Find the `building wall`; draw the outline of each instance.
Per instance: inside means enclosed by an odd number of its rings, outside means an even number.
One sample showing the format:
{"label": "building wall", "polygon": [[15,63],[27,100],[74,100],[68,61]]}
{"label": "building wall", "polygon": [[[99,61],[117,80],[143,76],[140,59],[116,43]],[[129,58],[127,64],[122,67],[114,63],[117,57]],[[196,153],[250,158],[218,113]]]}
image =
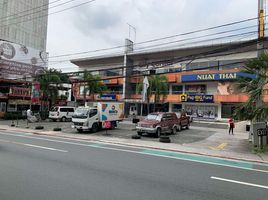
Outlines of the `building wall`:
{"label": "building wall", "polygon": [[[0,39],[9,41],[30,47],[40,50],[45,51],[46,49],[47,30],[47,26],[48,16],[47,18],[48,10],[48,6],[49,0],[0,0],[0,7]],[[28,10],[28,12],[22,12]]]}

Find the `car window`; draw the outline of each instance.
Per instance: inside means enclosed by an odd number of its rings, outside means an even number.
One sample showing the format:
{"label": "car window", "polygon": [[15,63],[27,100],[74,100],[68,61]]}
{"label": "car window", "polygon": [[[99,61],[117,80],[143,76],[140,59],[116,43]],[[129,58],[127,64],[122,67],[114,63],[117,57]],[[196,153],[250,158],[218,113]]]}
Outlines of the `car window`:
{"label": "car window", "polygon": [[55,112],[57,112],[58,111],[58,107],[52,107],[50,111]]}
{"label": "car window", "polygon": [[74,112],[74,108],[68,108],[69,113],[70,112]]}
{"label": "car window", "polygon": [[146,119],[149,120],[155,120],[160,121],[161,120],[161,116],[157,114],[150,114],[148,115],[147,115]]}
{"label": "car window", "polygon": [[92,117],[96,115],[97,113],[97,109],[91,109],[89,115],[89,117]]}

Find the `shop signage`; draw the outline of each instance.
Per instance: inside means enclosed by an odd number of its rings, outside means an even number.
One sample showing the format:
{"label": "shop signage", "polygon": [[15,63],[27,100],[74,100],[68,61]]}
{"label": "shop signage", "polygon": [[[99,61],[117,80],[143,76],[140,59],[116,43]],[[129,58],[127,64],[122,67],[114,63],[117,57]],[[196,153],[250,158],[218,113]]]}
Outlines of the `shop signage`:
{"label": "shop signage", "polygon": [[182,82],[186,82],[203,81],[218,81],[231,80],[235,80],[239,78],[240,77],[245,77],[254,78],[257,76],[253,74],[250,74],[242,72],[230,72],[228,73],[218,73],[202,74],[198,74],[182,75],[181,78]]}
{"label": "shop signage", "polygon": [[106,100],[116,100],[116,95],[114,94],[102,94],[104,95],[99,95],[98,94],[97,99]]}
{"label": "shop signage", "polygon": [[194,102],[209,103],[213,103],[214,101],[213,95],[188,95],[185,94],[181,95],[181,101],[184,102]]}
{"label": "shop signage", "polygon": [[40,83],[38,82],[34,82],[32,85],[31,100],[32,103],[35,104],[39,104],[40,102]]}

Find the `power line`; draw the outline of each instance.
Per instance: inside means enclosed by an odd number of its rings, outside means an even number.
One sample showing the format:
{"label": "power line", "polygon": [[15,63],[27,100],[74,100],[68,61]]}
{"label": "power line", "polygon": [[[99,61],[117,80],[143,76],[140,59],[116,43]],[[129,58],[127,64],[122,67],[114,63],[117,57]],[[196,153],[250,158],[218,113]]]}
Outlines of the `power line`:
{"label": "power line", "polygon": [[[0,23],[8,20],[14,20],[20,18],[29,16],[34,14],[39,13],[42,11],[44,11],[48,10],[47,8],[43,8],[43,9],[33,12],[23,15],[18,16],[14,18],[4,20],[0,20]],[[69,0],[69,1],[56,5],[49,8],[50,9],[58,7],[72,2],[77,0]]]}
{"label": "power line", "polygon": [[33,21],[33,20],[48,16],[59,13],[72,9],[78,7],[91,3],[97,0],[90,0],[88,1],[87,1],[83,3],[78,4],[74,6],[67,8],[57,11],[43,15],[36,17],[28,19],[14,23],[8,24],[9,25],[4,25],[0,26],[0,28],[4,27],[18,24],[29,21]]}
{"label": "power line", "polygon": [[[245,52],[250,52],[254,50],[244,51],[246,50],[244,50],[240,52],[238,51],[234,52],[230,52],[222,54],[219,54],[228,50],[229,50],[230,46],[225,46],[227,47],[222,47],[204,52],[193,54],[192,55],[176,57],[171,59],[164,59],[157,61],[150,62],[143,66],[150,65],[162,64],[162,63],[166,64],[165,66],[171,65],[175,63],[181,62],[189,60],[193,60],[203,58],[214,56],[217,56],[230,55]],[[256,43],[258,41],[256,40],[251,40],[243,44],[239,44],[232,46],[232,50],[235,50],[240,48],[247,47]],[[109,70],[120,69],[122,69],[130,67],[142,67],[139,65],[132,65],[127,67],[125,66],[116,67],[112,68],[109,68]],[[102,71],[106,71],[108,69],[104,69],[100,70],[88,70],[88,72]],[[72,73],[75,74],[84,73],[84,71],[77,71]],[[64,74],[70,74],[73,72],[67,72],[69,73],[61,73]],[[115,78],[110,78],[113,79]]]}
{"label": "power line", "polygon": [[[135,45],[137,45],[154,42],[167,39],[173,38],[181,36],[184,36],[196,33],[202,32],[219,28],[228,26],[246,22],[258,19],[259,18],[250,18],[248,19],[247,19],[230,23],[224,24],[217,26],[201,29],[196,30],[180,34],[178,34],[170,36],[158,38],[150,40],[148,40],[141,42],[135,43]],[[117,46],[109,48],[105,48],[88,51],[80,52],[76,53],[66,54],[51,56],[49,58],[63,57],[68,56],[76,55],[90,53],[102,51],[104,51],[121,48],[125,47],[125,45],[119,45],[121,46]],[[257,26],[256,24],[255,26]]]}
{"label": "power line", "polygon": [[[148,49],[149,48],[161,46],[169,44],[173,44],[181,42],[186,41],[203,38],[211,36],[214,36],[236,31],[240,30],[244,30],[249,28],[253,28],[256,26],[254,25],[255,26],[250,26],[237,29],[226,31],[219,32],[211,34],[209,34],[201,36],[194,37],[177,40],[169,42],[152,45],[151,45],[144,47],[138,48],[133,52],[139,52],[138,50]],[[224,36],[216,38],[212,38],[204,40],[199,41],[195,41],[182,44],[179,46],[185,46],[191,44],[195,44],[202,43],[213,40],[225,39],[226,38],[231,38],[239,36],[243,36],[245,35],[257,33],[257,31],[250,31],[252,32],[247,32],[236,34]],[[66,62],[70,60],[68,59],[63,59],[65,60],[60,60],[48,61],[48,63],[55,63]],[[23,60],[18,60],[21,61],[25,61]]]}
{"label": "power line", "polygon": [[[180,48],[182,46],[185,46],[191,44],[196,44],[205,42],[213,40],[225,39],[234,37],[247,35],[252,34],[254,34],[258,32],[256,31],[250,31],[252,32],[248,32],[237,34],[236,34],[225,36],[220,37],[216,38],[212,38],[199,41],[187,42],[189,43],[180,44]],[[142,48],[138,48],[134,53],[138,53],[140,51],[136,51],[138,50],[142,50],[147,49],[153,47],[163,46],[163,45],[179,43],[179,42],[191,40],[196,39],[203,38],[212,35],[218,35],[216,34],[208,34],[210,35],[196,37],[194,38],[189,38],[175,41],[164,43],[153,45],[147,46]],[[70,60],[68,59],[69,60],[52,61],[48,61],[48,63],[55,62],[66,62]]]}
{"label": "power line", "polygon": [[50,3],[46,4],[41,5],[43,6],[38,6],[30,9],[15,13],[15,14],[10,15],[0,18],[0,23],[2,20],[3,19],[7,19],[14,16],[18,16],[19,14],[23,13],[27,12],[26,13],[30,11],[35,10],[42,7],[48,6],[57,2],[61,1],[63,0],[57,0]]}

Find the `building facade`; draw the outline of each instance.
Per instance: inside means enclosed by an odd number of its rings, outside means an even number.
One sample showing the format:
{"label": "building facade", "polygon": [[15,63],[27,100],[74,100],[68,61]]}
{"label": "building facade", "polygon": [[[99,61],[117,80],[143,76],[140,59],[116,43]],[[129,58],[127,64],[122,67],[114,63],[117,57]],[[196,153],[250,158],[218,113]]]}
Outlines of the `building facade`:
{"label": "building facade", "polygon": [[[137,89],[137,85],[141,83],[151,70],[154,69],[155,74],[160,74],[166,76],[168,81],[168,94],[157,103],[155,110],[162,111],[171,111],[178,112],[184,110],[196,120],[219,120],[227,118],[231,116],[235,108],[241,103],[246,102],[248,98],[247,94],[242,94],[236,90],[235,83],[240,76],[249,76],[253,77],[254,75],[246,74],[241,72],[245,63],[249,59],[257,57],[257,41],[253,40],[240,42],[185,48],[180,48],[160,51],[130,52],[120,55],[77,59],[70,61],[81,69],[93,70],[104,78],[103,82],[110,88],[115,88],[119,92],[114,100],[125,102],[125,115],[131,114],[144,115],[148,113],[147,106],[147,102],[142,102],[142,96]],[[154,96],[152,95],[150,101],[149,112],[152,112],[154,108]],[[264,46],[267,50],[268,43],[265,38]],[[79,98],[79,89],[77,89],[76,97]]]}
{"label": "building facade", "polygon": [[47,50],[46,49],[47,30],[48,12],[48,6],[49,0],[0,0],[0,40],[10,41],[22,45],[43,51]]}

